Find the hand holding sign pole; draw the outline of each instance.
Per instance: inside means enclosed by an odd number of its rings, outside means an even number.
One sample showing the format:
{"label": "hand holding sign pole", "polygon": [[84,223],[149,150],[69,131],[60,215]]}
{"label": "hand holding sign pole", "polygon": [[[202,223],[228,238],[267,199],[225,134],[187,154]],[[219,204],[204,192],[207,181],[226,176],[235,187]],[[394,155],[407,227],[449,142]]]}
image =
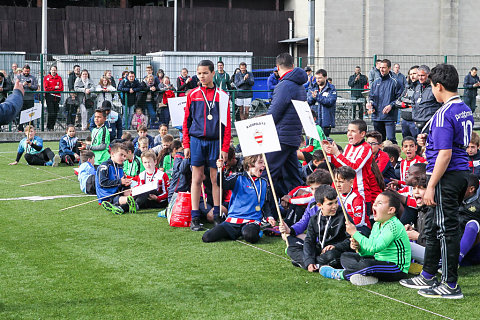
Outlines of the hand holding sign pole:
{"label": "hand holding sign pole", "polygon": [[235,125],[244,157],[252,155],[262,154],[268,178],[275,204],[277,213],[281,224],[283,224],[283,219],[281,215],[275,190],[265,153],[280,151],[281,149],[275,125],[271,115],[253,118],[242,121],[236,122]]}
{"label": "hand holding sign pole", "polygon": [[[311,137],[321,142],[320,140],[320,136],[318,132],[312,115],[311,110],[307,102],[305,101],[291,100],[299,117],[306,134],[306,135]],[[348,216],[341,196],[336,185],[334,174],[327,156],[325,151],[322,147],[321,149],[327,164],[328,169],[332,179],[337,195],[339,201],[345,218],[348,222]]]}

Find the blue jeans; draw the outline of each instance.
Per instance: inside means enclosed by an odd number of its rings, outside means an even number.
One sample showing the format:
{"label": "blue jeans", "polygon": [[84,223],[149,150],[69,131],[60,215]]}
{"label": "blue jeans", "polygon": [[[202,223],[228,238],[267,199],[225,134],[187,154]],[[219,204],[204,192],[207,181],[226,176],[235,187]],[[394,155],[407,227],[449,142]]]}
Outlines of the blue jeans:
{"label": "blue jeans", "polygon": [[390,140],[392,143],[397,144],[395,133],[396,125],[395,121],[373,121],[374,129],[382,134],[382,137],[383,141],[386,140]]}
{"label": "blue jeans", "polygon": [[418,133],[418,131],[414,121],[402,119],[402,137],[404,138],[407,136],[411,136],[415,138],[417,137]]}
{"label": "blue jeans", "polygon": [[160,107],[159,110],[159,123],[162,124],[162,123],[167,125],[168,127],[170,120],[170,115],[168,107]]}
{"label": "blue jeans", "polygon": [[128,129],[130,128],[134,112],[135,112],[135,105],[131,106],[128,107],[124,105],[123,107],[124,119],[125,123],[124,124],[124,129]]}
{"label": "blue jeans", "polygon": [[156,120],[156,112],[154,106],[152,102],[146,102],[146,107],[149,117],[149,123],[151,124],[155,122]]}
{"label": "blue jeans", "polygon": [[463,96],[463,100],[466,105],[469,106],[473,113],[475,111],[476,107],[476,96]]}

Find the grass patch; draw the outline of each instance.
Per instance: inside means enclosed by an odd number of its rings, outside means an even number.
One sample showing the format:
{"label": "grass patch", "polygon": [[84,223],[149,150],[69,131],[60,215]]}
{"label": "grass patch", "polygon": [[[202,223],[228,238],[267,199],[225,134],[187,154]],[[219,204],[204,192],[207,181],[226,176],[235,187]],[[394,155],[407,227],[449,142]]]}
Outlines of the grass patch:
{"label": "grass patch", "polygon": [[[1,201],[0,238],[0,319],[281,319],[422,319],[439,318],[431,314],[370,293],[345,281],[326,280],[317,274],[312,274],[294,267],[288,261],[236,242],[202,243],[200,233],[181,228],[169,228],[166,219],[158,218],[156,210],[148,210],[135,215],[116,216],[108,214],[95,203],[60,212],[62,208],[86,201],[92,198],[65,198],[35,202],[23,200]],[[62,165],[58,168],[26,166],[23,158],[18,166],[7,166],[15,159],[16,144],[0,144],[0,199],[39,195],[81,194],[78,183],[68,180],[51,182],[23,187],[18,186],[27,183],[71,175],[73,169]],[[395,283],[383,283],[367,288],[455,319],[479,318],[479,267],[460,268],[460,283],[466,298],[460,301],[428,300]],[[263,237],[257,247],[285,257],[285,246],[280,239]],[[346,140],[345,135],[335,137],[343,146]],[[46,143],[53,149],[57,149],[58,143]]]}

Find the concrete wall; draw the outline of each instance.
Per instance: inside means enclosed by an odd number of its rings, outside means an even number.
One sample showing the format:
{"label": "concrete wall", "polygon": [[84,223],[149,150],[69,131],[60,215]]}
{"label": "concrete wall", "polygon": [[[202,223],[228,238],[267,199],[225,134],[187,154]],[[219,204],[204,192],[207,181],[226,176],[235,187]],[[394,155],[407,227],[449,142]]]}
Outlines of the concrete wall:
{"label": "concrete wall", "polygon": [[[480,53],[480,44],[476,31],[479,25],[480,7],[480,0],[316,0],[316,55],[329,57],[338,56],[362,57],[376,54],[409,55],[474,55]],[[295,22],[294,27],[295,37],[308,37],[308,0],[285,0],[285,9],[294,11]]]}

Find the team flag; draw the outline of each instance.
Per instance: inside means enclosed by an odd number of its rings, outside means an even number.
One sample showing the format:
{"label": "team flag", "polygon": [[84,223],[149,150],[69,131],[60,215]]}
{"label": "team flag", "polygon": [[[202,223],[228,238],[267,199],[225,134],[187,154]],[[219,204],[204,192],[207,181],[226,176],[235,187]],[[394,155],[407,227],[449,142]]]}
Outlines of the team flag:
{"label": "team flag", "polygon": [[241,147],[243,156],[247,156],[271,152],[280,151],[281,149],[276,129],[272,115],[265,115],[267,116],[258,117],[236,122],[235,121],[235,126]]}

